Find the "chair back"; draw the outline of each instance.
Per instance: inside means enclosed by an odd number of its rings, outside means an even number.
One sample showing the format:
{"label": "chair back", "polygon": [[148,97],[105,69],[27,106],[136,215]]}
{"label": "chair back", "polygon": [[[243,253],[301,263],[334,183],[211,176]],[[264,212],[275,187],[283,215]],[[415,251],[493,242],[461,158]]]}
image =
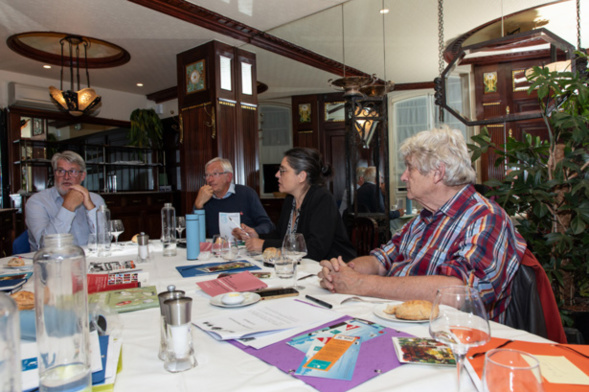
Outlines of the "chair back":
{"label": "chair back", "polygon": [[530,250],[526,249],[518,270],[513,278],[511,296],[511,301],[506,311],[506,317],[505,324],[511,327],[524,330],[560,343],[567,343],[567,341],[556,300],[549,280],[544,269]]}
{"label": "chair back", "polygon": [[27,253],[31,251],[30,248],[29,238],[28,234],[28,230],[26,230],[22,233],[14,240],[12,248],[12,254],[16,254]]}
{"label": "chair back", "polygon": [[379,244],[378,223],[373,218],[367,217],[354,217],[354,225],[352,231],[351,240],[356,250],[358,256],[368,255],[372,249],[378,248]]}

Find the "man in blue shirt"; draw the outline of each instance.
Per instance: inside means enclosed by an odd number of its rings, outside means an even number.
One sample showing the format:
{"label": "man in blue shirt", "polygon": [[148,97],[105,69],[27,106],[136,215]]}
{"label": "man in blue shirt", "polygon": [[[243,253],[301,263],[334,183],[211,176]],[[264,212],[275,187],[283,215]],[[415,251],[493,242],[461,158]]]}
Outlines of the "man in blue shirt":
{"label": "man in blue shirt", "polygon": [[41,237],[47,234],[70,233],[74,236],[74,244],[81,246],[87,245],[89,234],[96,232],[96,211],[99,206],[105,204],[103,198],[97,194],[90,192],[80,184],[86,179],[86,166],[82,157],[77,153],[70,151],[55,154],[52,158],[52,165],[55,182],[54,187],[42,191],[35,194],[27,201],[25,209],[26,219],[26,224],[29,234],[29,241],[32,252],[41,248]]}
{"label": "man in blue shirt", "polygon": [[265,234],[274,230],[274,225],[266,213],[256,192],[250,187],[233,183],[233,169],[229,160],[218,157],[209,161],[205,166],[205,178],[206,184],[200,188],[194,203],[194,209],[205,209],[207,238],[219,233],[219,213],[240,213],[241,222],[254,229],[260,234]]}

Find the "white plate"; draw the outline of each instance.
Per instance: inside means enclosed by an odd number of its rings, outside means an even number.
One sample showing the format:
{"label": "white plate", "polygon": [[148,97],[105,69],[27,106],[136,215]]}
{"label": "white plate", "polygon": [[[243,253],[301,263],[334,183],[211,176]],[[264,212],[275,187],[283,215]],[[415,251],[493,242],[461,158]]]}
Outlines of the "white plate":
{"label": "white plate", "polygon": [[384,310],[389,305],[387,304],[379,304],[374,307],[373,312],[374,314],[380,318],[391,321],[403,323],[429,323],[429,318],[424,320],[410,320],[400,319],[393,315],[384,312]]}
{"label": "white plate", "polygon": [[227,293],[220,294],[214,297],[210,300],[211,305],[228,308],[232,308],[248,306],[260,301],[261,298],[259,294],[251,292],[243,292],[245,299],[244,301],[238,304],[229,305],[222,302],[222,297]]}

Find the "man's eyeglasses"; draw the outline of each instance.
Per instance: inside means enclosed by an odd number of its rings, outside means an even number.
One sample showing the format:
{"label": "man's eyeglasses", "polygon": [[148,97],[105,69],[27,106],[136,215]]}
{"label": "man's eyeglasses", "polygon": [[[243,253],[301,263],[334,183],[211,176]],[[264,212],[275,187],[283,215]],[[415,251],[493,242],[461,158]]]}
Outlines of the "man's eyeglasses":
{"label": "man's eyeglasses", "polygon": [[210,177],[218,178],[221,175],[228,173],[229,172],[216,172],[212,173],[208,173],[203,176],[203,177],[205,180]]}
{"label": "man's eyeglasses", "polygon": [[54,171],[54,172],[56,176],[60,177],[65,176],[66,172],[71,177],[76,177],[82,174],[83,172],[84,171],[75,169],[67,170],[59,168]]}

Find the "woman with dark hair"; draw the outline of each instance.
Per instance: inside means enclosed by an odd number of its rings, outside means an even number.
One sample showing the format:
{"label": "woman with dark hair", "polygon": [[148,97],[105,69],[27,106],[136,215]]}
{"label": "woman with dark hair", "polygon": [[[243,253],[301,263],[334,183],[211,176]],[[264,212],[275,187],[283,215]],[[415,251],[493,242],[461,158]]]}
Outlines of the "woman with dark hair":
{"label": "woman with dark hair", "polygon": [[241,225],[248,237],[237,229],[232,233],[245,241],[248,251],[262,251],[269,247],[281,247],[284,236],[288,233],[300,233],[304,236],[308,251],[307,257],[316,261],[341,256],[344,261],[352,260],[356,255],[355,250],[349,240],[335,201],[332,194],[324,187],[325,181],[332,177],[332,170],[329,164],[325,165],[321,155],[316,149],[306,148],[293,148],[286,152],[276,176],[278,180],[280,192],[287,193],[276,229],[271,233],[259,235],[256,231],[245,225]]}

